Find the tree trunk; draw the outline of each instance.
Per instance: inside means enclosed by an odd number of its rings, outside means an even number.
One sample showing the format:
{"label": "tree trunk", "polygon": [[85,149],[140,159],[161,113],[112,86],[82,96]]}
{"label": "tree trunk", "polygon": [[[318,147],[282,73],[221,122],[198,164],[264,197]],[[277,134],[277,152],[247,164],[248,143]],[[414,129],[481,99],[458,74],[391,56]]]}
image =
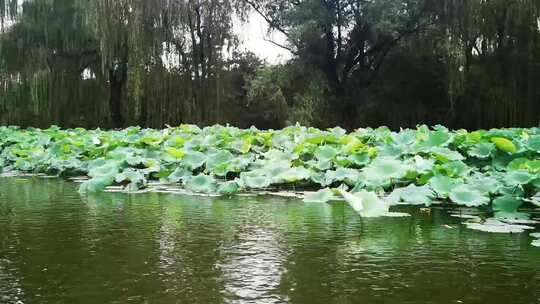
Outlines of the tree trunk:
{"label": "tree trunk", "polygon": [[120,128],[124,127],[124,119],[122,113],[122,101],[124,81],[125,77],[123,77],[125,73],[123,71],[121,76],[119,77],[112,68],[109,72],[109,80],[110,90],[109,105],[110,109],[111,121],[113,128]]}

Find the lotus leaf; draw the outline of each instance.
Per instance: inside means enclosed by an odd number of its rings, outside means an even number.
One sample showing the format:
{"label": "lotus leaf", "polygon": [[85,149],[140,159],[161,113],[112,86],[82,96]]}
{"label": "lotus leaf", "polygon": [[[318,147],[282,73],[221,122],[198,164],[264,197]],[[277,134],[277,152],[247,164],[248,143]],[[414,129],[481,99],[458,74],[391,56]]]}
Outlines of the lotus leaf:
{"label": "lotus leaf", "polygon": [[464,205],[468,207],[476,207],[484,205],[487,205],[490,201],[488,197],[483,194],[480,191],[469,185],[462,184],[457,186],[450,191],[449,198],[455,203],[460,205]]}
{"label": "lotus leaf", "polygon": [[330,189],[326,188],[318,191],[309,193],[304,196],[303,201],[309,203],[325,203],[329,201],[333,198],[333,193]]}

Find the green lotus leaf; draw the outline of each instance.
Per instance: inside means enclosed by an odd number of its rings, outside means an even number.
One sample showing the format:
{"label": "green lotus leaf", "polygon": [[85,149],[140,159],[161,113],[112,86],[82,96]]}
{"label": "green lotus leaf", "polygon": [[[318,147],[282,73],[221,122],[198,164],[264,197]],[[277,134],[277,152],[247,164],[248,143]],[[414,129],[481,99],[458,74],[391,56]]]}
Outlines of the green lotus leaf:
{"label": "green lotus leaf", "polygon": [[524,197],[525,193],[522,186],[507,186],[503,184],[500,184],[497,194],[504,195],[509,195],[517,197]]}
{"label": "green lotus leaf", "polygon": [[298,159],[298,155],[295,154],[290,152],[287,152],[275,149],[271,149],[263,154],[266,160],[267,159],[273,161],[284,161],[282,160],[292,161],[296,159]]}
{"label": "green lotus leaf", "polygon": [[348,204],[362,217],[368,218],[372,217],[393,216],[389,211],[389,204],[379,198],[375,193],[363,190],[359,192],[353,194],[348,192],[341,189],[340,192],[343,197]]}
{"label": "green lotus leaf", "polygon": [[534,135],[536,136],[532,136],[527,140],[526,145],[526,146],[528,149],[537,153],[540,153],[540,135]]}
{"label": "green lotus leaf", "polygon": [[233,154],[226,150],[220,150],[220,151],[207,155],[206,168],[208,171],[213,173],[218,176],[225,176],[228,172],[229,164],[234,158]]}
{"label": "green lotus leaf", "polygon": [[447,148],[441,147],[435,147],[429,150],[431,151],[431,152],[436,159],[442,162],[456,161],[460,161],[465,159],[465,158],[462,154],[457,151],[451,150]]}
{"label": "green lotus leaf", "polygon": [[307,165],[312,168],[322,171],[325,171],[331,169],[333,165],[332,162],[333,161],[323,161],[311,160],[305,163]]}
{"label": "green lotus leaf", "polygon": [[322,146],[318,147],[314,154],[317,159],[324,162],[325,161],[329,161],[333,159],[337,156],[338,152],[338,150],[330,146],[326,145],[327,146]]}
{"label": "green lotus leaf", "polygon": [[247,136],[249,137],[244,138],[242,142],[242,144],[239,150],[242,154],[246,154],[251,151],[252,146],[253,138],[252,136]]}
{"label": "green lotus leaf", "polygon": [[504,181],[507,185],[511,186],[515,186],[527,184],[531,182],[534,178],[534,176],[528,172],[523,170],[518,170],[514,171],[508,172],[504,179]]}
{"label": "green lotus leaf", "polygon": [[307,203],[326,203],[332,199],[333,197],[333,193],[330,189],[326,188],[318,191],[309,193],[304,196],[303,201]]}
{"label": "green lotus leaf", "polygon": [[418,145],[420,147],[425,149],[426,148],[442,147],[447,146],[451,138],[447,131],[433,131],[428,133],[426,138],[425,136],[425,140],[421,141]]}
{"label": "green lotus leaf", "polygon": [[426,186],[417,186],[412,184],[404,188],[395,189],[389,197],[388,201],[394,204],[402,203],[410,205],[424,205],[428,206],[432,204],[435,194],[431,188]]}
{"label": "green lotus leaf", "polygon": [[186,189],[187,189],[194,192],[207,193],[212,193],[216,191],[217,187],[217,183],[214,177],[202,174],[200,174],[200,175],[192,177],[187,180],[185,184]]}
{"label": "green lotus leaf", "polygon": [[103,176],[115,178],[114,177],[118,173],[120,169],[119,163],[115,161],[105,161],[100,165],[99,165],[92,167],[89,171],[88,175],[91,177],[105,177]]}
{"label": "green lotus leaf", "polygon": [[[277,179],[283,174],[287,173],[291,168],[291,164],[289,161],[283,160],[285,161],[278,161],[266,164],[262,167],[261,166],[260,170],[263,174],[264,175]],[[291,172],[292,175],[295,172]]]}
{"label": "green lotus leaf", "polygon": [[364,149],[366,146],[362,141],[355,136],[351,135],[345,136],[342,142],[344,144],[345,144],[342,149],[342,150],[346,155],[350,155],[358,152]]}
{"label": "green lotus leaf", "polygon": [[339,156],[337,156],[334,160],[333,162],[335,163],[336,167],[349,167],[354,164],[353,163],[350,159],[349,157]]}
{"label": "green lotus leaf", "polygon": [[498,193],[503,185],[501,181],[497,178],[483,175],[479,174],[467,178],[467,183],[484,194],[488,195]]}
{"label": "green lotus leaf", "polygon": [[436,175],[429,180],[429,184],[434,191],[436,192],[439,197],[444,198],[448,198],[448,197],[450,193],[458,184],[458,180],[442,175]]}
{"label": "green lotus leaf", "polygon": [[414,163],[415,171],[422,174],[427,173],[433,170],[435,163],[435,161],[431,159],[426,159],[420,156],[416,155],[414,158]]}
{"label": "green lotus leaf", "polygon": [[167,147],[169,148],[165,148],[166,153],[173,157],[177,159],[181,159],[185,156],[185,152],[183,150],[172,147]]}
{"label": "green lotus leaf", "polygon": [[310,180],[315,183],[323,186],[327,186],[327,182],[325,173],[323,172],[318,172],[314,171],[311,173]]}
{"label": "green lotus leaf", "polygon": [[117,183],[121,183],[127,181],[139,187],[143,187],[146,183],[146,179],[144,175],[141,171],[135,169],[129,168],[127,168],[122,172],[116,175],[115,178],[115,182]]}
{"label": "green lotus leaf", "polygon": [[240,187],[236,181],[229,181],[220,184],[217,189],[217,192],[222,195],[229,195],[237,193],[239,191]]}
{"label": "green lotus leaf", "polygon": [[481,192],[473,187],[469,185],[462,184],[462,185],[457,186],[450,191],[449,197],[453,202],[460,205],[464,205],[468,207],[476,207],[489,204],[490,199]]}
{"label": "green lotus leaf", "polygon": [[188,169],[193,171],[203,166],[207,160],[207,156],[203,153],[196,151],[190,151],[185,153],[185,155],[182,160],[182,164]]}
{"label": "green lotus leaf", "polygon": [[359,171],[355,170],[356,169],[343,168],[339,168],[334,171],[326,171],[325,177],[326,181],[326,184],[329,185],[336,182],[344,182],[350,185],[355,185],[359,179],[360,175]]}
{"label": "green lotus leaf", "polygon": [[491,143],[478,143],[480,144],[476,144],[473,148],[469,150],[468,154],[471,156],[476,157],[480,159],[484,159],[488,158],[492,156],[496,149],[496,148],[495,144]]}
{"label": "green lotus leaf", "polygon": [[293,167],[295,168],[290,168],[287,170],[278,175],[277,176],[277,180],[283,181],[289,183],[297,182],[298,181],[310,179],[311,175],[310,171],[302,167]]}
{"label": "green lotus leaf", "polygon": [[392,132],[390,136],[392,141],[396,146],[405,147],[411,146],[411,145],[415,143],[416,139],[416,132],[412,130],[408,129],[398,133],[394,132]]}
{"label": "green lotus leaf", "polygon": [[527,226],[522,225],[508,224],[494,218],[488,218],[484,223],[466,222],[465,224],[467,228],[481,231],[485,232],[498,233],[522,233],[526,230],[533,229],[535,228]]}
{"label": "green lotus leaf", "polygon": [[192,177],[192,172],[184,168],[176,168],[167,178],[168,181],[172,183],[184,182]]}
{"label": "green lotus leaf", "polygon": [[512,214],[516,212],[517,212],[518,208],[523,204],[522,200],[512,196],[506,195],[507,196],[502,196],[497,198],[493,200],[492,207],[495,212],[502,212],[508,214]]}
{"label": "green lotus leaf", "polygon": [[533,186],[538,190],[540,190],[540,178],[536,178],[531,181],[531,185]]}
{"label": "green lotus leaf", "polygon": [[497,147],[500,150],[508,153],[513,154],[517,152],[517,148],[515,144],[510,140],[506,138],[500,137],[494,137],[490,139]]}
{"label": "green lotus leaf", "polygon": [[394,144],[387,144],[379,147],[378,151],[378,155],[382,157],[388,157],[397,158],[404,154],[408,153],[411,147],[392,145]]}
{"label": "green lotus leaf", "polygon": [[364,166],[368,164],[371,160],[371,159],[367,153],[356,153],[351,155],[347,158],[355,164],[359,166]]}
{"label": "green lotus leaf", "polygon": [[451,177],[456,177],[465,176],[470,172],[471,168],[461,161],[454,161],[443,164],[439,167],[441,172],[442,172]]}
{"label": "green lotus leaf", "polygon": [[526,163],[526,169],[530,171],[531,172],[536,173],[540,173],[540,160],[536,159],[537,160],[532,160]]}
{"label": "green lotus leaf", "polygon": [[521,157],[519,158],[513,159],[507,166],[507,170],[527,170],[527,166],[530,161],[528,158]]}
{"label": "green lotus leaf", "polygon": [[81,184],[79,188],[79,192],[82,194],[89,192],[102,192],[107,187],[113,184],[114,180],[114,176],[103,176],[99,177],[95,177]]}
{"label": "green lotus leaf", "polygon": [[263,174],[259,174],[256,172],[242,172],[240,175],[240,179],[245,187],[251,189],[257,189],[266,188],[270,186],[272,182],[272,178],[269,177]]}
{"label": "green lotus leaf", "polygon": [[402,178],[406,175],[409,168],[405,163],[399,160],[393,158],[385,157],[378,157],[372,161],[372,163],[363,169],[362,174],[366,180],[375,183],[379,183],[387,181],[391,179],[398,179]]}

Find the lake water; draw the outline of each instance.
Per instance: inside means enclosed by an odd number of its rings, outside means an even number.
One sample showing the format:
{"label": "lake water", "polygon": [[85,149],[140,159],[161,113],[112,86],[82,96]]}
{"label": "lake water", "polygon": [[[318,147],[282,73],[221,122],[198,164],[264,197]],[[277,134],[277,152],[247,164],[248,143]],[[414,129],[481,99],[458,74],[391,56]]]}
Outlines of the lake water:
{"label": "lake water", "polygon": [[417,208],[404,209],[414,214],[409,218],[362,219],[345,203],[321,204],[274,198],[235,197],[231,198],[205,198],[163,194],[102,194],[81,196],[77,191],[79,185],[61,180],[0,178],[0,303],[325,303],[540,303],[540,249],[530,246],[531,238],[526,235],[500,235],[467,230],[442,209],[434,209],[429,213],[420,212]]}

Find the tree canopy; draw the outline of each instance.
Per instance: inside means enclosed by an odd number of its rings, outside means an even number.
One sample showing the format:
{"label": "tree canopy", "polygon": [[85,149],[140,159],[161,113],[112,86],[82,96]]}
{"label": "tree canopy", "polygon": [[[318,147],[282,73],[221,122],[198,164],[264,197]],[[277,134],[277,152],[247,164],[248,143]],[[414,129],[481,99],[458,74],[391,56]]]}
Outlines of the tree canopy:
{"label": "tree canopy", "polygon": [[[540,76],[540,2],[536,0],[492,1],[436,0],[277,0],[184,0],[90,0],[0,0],[0,123],[45,126],[52,124],[92,127],[102,126],[117,127],[132,125],[155,126],[188,122],[202,124],[231,123],[244,127],[254,124],[264,128],[277,127],[296,122],[318,126],[342,125],[347,128],[370,125],[388,125],[394,128],[424,123],[473,128],[538,125],[540,114],[540,90],[534,81]],[[291,52],[292,58],[284,64],[271,65],[242,50],[234,25],[255,12],[268,23],[270,32],[278,32],[286,37],[285,43],[271,41],[278,47]]]}

